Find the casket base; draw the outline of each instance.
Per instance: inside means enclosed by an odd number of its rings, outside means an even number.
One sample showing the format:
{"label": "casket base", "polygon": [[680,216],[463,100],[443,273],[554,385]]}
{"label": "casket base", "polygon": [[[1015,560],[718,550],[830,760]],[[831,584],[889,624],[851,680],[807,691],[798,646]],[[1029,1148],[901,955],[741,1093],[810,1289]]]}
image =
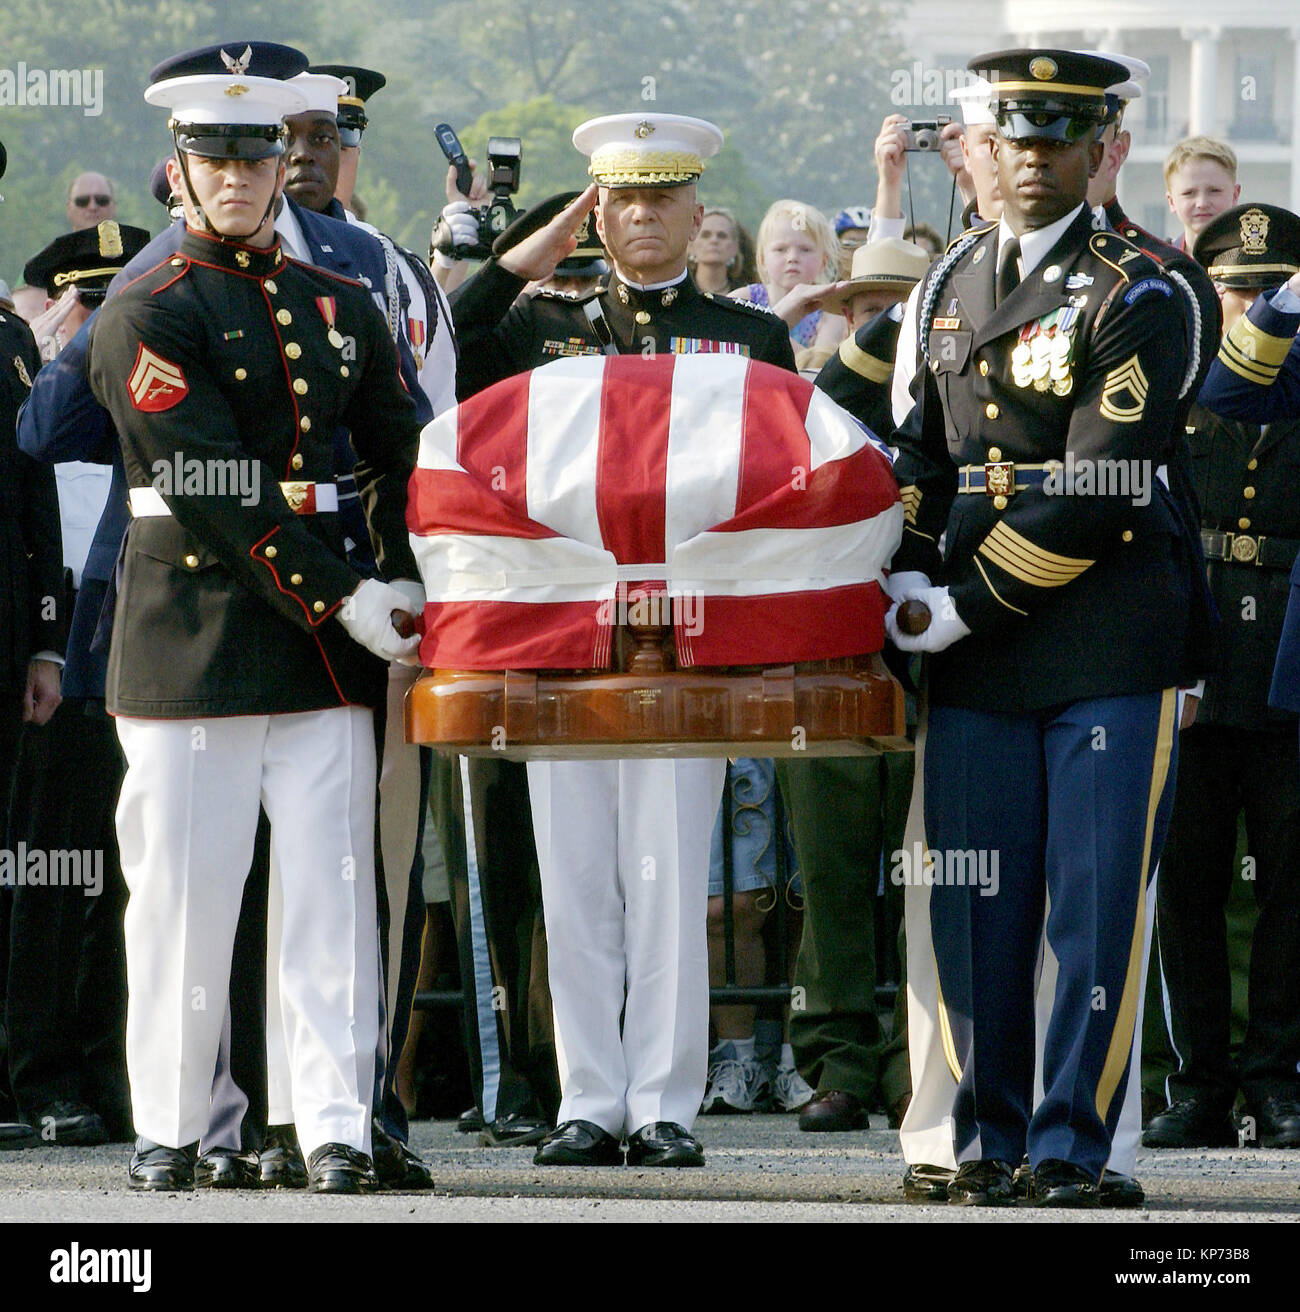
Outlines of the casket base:
{"label": "casket base", "polygon": [[653,674],[510,671],[501,672],[427,671],[406,694],[406,740],[470,756],[493,756],[509,760],[748,756],[753,757],[862,756],[911,748],[904,734],[904,701],[901,688],[877,655],[766,668],[673,670]]}

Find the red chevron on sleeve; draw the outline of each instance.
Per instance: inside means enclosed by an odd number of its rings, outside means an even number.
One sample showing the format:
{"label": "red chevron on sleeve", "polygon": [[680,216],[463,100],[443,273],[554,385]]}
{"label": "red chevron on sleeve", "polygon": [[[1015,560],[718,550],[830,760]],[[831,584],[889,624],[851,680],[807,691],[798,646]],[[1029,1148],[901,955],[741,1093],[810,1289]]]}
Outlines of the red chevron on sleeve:
{"label": "red chevron on sleeve", "polygon": [[128,381],[134,407],[143,412],[158,412],[172,408],[185,398],[189,390],[181,368],[150,350],[141,343]]}

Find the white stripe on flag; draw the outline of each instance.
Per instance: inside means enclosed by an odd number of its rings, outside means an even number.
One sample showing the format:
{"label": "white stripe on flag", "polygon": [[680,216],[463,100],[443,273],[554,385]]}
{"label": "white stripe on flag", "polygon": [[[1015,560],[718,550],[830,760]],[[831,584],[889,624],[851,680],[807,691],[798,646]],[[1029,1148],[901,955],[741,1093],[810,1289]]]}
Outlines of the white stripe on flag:
{"label": "white stripe on flag", "polygon": [[614,597],[619,568],[611,552],[566,538],[530,539],[484,535],[443,533],[410,537],[429,601],[473,601],[542,603],[605,600]]}
{"label": "white stripe on flag", "polygon": [[669,590],[675,595],[698,594],[725,596],[752,596],[773,593],[816,591],[882,579],[881,571],[901,542],[903,515],[901,504],[895,503],[871,519],[839,526],[807,529],[757,529],[722,533],[704,532],[677,547],[670,560]]}
{"label": "white stripe on flag", "polygon": [[[808,406],[805,424],[810,443],[810,473],[832,460],[845,458],[868,444],[868,431],[847,412],[822,391],[814,388]],[[892,458],[887,447],[877,447],[892,466]]]}
{"label": "white stripe on flag", "polygon": [[603,357],[580,357],[558,360],[533,371],[529,385],[528,446],[526,456],[527,514],[534,520],[571,539],[593,544],[602,543],[597,507],[598,448],[604,365]]}
{"label": "white stripe on flag", "polygon": [[459,471],[463,468],[457,462],[458,411],[453,409],[432,420],[421,431],[417,459],[417,467],[437,471],[448,470]]}
{"label": "white stripe on flag", "polygon": [[674,548],[710,526],[724,522],[736,515],[746,375],[749,367],[747,358],[728,354],[699,354],[679,362],[674,369],[668,435],[665,526],[666,549],[671,560]]}

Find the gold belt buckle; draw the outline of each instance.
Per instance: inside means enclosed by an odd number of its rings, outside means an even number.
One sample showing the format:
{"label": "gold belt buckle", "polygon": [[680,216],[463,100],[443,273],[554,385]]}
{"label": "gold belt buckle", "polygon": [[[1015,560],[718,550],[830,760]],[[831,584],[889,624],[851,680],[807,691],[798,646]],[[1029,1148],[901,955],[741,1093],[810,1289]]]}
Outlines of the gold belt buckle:
{"label": "gold belt buckle", "polygon": [[1242,534],[1237,534],[1232,536],[1231,549],[1231,558],[1238,563],[1251,563],[1256,557],[1258,553],[1258,541],[1253,537]]}
{"label": "gold belt buckle", "polygon": [[289,481],[280,483],[281,490],[291,510],[296,514],[302,511],[312,493],[313,483],[304,481]]}
{"label": "gold belt buckle", "polygon": [[986,482],[985,493],[989,496],[1011,496],[1015,491],[1014,463],[1009,461],[985,463],[984,468]]}

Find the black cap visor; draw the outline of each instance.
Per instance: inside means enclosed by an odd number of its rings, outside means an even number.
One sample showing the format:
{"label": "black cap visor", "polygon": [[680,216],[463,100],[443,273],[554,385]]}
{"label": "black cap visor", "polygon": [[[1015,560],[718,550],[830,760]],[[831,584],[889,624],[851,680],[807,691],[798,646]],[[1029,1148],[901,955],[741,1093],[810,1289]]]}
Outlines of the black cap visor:
{"label": "black cap visor", "polygon": [[213,158],[254,160],[284,154],[283,132],[279,125],[237,124],[176,124],[175,137],[178,149],[185,153]]}
{"label": "black cap visor", "polygon": [[994,113],[1000,136],[1012,140],[1046,139],[1071,144],[1085,138],[1094,138],[1098,127],[1106,123],[1107,113],[1105,104],[1095,105],[1067,104],[1058,102],[996,103]]}

